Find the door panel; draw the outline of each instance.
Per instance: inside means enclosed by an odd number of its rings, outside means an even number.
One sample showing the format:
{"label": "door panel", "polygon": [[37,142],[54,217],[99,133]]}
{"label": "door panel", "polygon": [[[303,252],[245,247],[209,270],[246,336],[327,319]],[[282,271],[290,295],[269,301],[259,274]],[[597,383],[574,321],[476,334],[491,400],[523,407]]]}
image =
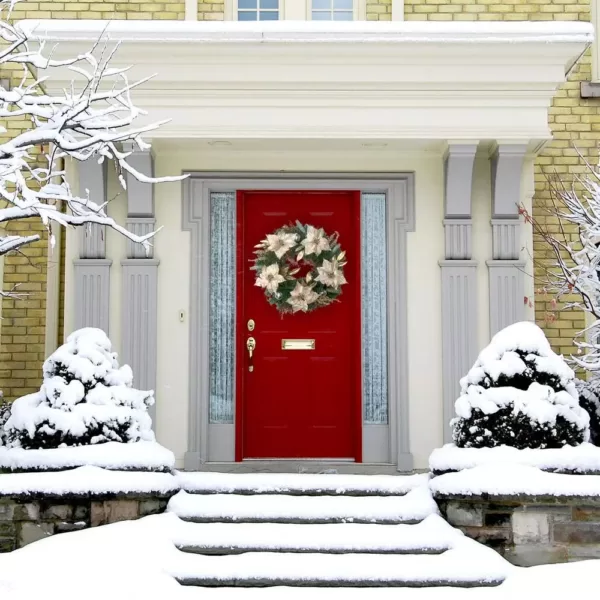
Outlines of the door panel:
{"label": "door panel", "polygon": [[[361,457],[360,258],[360,196],[359,192],[299,191],[238,191],[237,353],[236,460],[247,458],[342,458],[360,461]],[[339,301],[311,312],[282,315],[266,300],[263,289],[254,286],[255,272],[251,270],[254,248],[269,233],[296,220],[322,228],[329,234],[338,231],[341,248],[346,251],[348,262],[344,270],[347,281]],[[315,339],[315,350],[282,350],[282,339]],[[250,373],[246,340],[250,335],[257,340]],[[251,334],[246,326],[249,319],[255,320],[255,329]]]}

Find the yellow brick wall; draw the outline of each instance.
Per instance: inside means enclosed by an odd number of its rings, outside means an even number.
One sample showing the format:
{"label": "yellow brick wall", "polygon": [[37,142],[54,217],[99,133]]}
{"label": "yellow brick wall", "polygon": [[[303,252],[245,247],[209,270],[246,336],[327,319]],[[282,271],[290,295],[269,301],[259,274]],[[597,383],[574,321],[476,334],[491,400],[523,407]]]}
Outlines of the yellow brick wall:
{"label": "yellow brick wall", "polygon": [[391,21],[392,0],[367,0],[366,5],[366,16],[367,20]]}
{"label": "yellow brick wall", "polygon": [[198,0],[198,20],[207,20],[220,21],[224,20],[225,0]]}
{"label": "yellow brick wall", "polygon": [[[534,218],[546,229],[554,233],[559,231],[555,220],[544,210],[552,203],[549,180],[555,172],[563,180],[570,182],[576,174],[584,173],[587,169],[578,155],[578,150],[593,163],[597,162],[600,131],[600,100],[585,101],[580,98],[580,81],[591,79],[591,53],[588,52],[569,76],[568,82],[561,86],[550,109],[549,119],[554,138],[545,148],[537,160],[535,168]],[[554,20],[591,21],[591,0],[451,0],[405,0],[405,20],[458,21],[549,21]],[[543,291],[543,280],[547,267],[553,264],[553,254],[542,241],[534,240],[534,260],[536,275],[535,313],[537,322],[545,331],[555,351],[568,355],[574,353],[573,338],[584,326],[583,313],[562,310],[564,303],[555,304],[552,298]]]}
{"label": "yellow brick wall", "polygon": [[[38,388],[41,376],[41,364],[44,358],[44,340],[47,245],[45,238],[38,243],[25,248],[22,255],[5,257],[3,290],[7,290],[19,283],[19,291],[31,293],[25,300],[3,300],[3,319],[0,325],[0,387],[8,399]],[[550,122],[554,136],[537,161],[534,217],[551,231],[556,225],[542,210],[551,200],[548,179],[556,171],[564,180],[585,171],[576,149],[595,162],[600,131],[600,101],[584,101],[579,98],[579,81],[591,79],[591,59],[588,53],[558,92],[550,111]],[[405,20],[459,21],[560,20],[590,20],[590,0],[439,0],[405,0]],[[182,20],[185,14],[185,0],[128,0],[124,2],[67,0],[52,2],[39,2],[27,0],[17,4],[13,18],[175,19]],[[557,351],[568,354],[574,351],[572,341],[574,334],[584,326],[581,314],[564,312],[541,290],[536,296],[536,318]],[[198,0],[198,16],[199,20],[222,20],[224,16],[224,0]],[[391,0],[366,0],[367,20],[391,20]],[[552,263],[552,256],[543,244],[536,240],[534,248],[538,276],[543,276],[544,264]],[[15,231],[20,228],[42,229],[39,223],[11,223],[6,229]],[[23,123],[14,122],[8,125],[13,132],[23,127]],[[63,301],[64,273],[61,280],[61,307]],[[63,329],[62,312],[59,330]]]}
{"label": "yellow brick wall", "polygon": [[[20,255],[5,257],[3,290],[8,291],[18,284],[18,291],[29,294],[25,299],[2,299],[2,320],[0,324],[0,388],[7,400],[37,390],[41,380],[41,367],[44,359],[46,294],[47,240],[43,226],[34,220],[21,222],[8,224],[5,231],[40,231],[44,237],[38,243],[25,247]],[[26,0],[16,5],[11,16],[15,21],[27,18],[44,19],[48,18],[71,19],[148,19],[183,20],[185,16],[185,0],[129,0],[118,2],[107,0],[97,0],[90,2],[71,0],[41,2]],[[210,4],[203,5],[204,18],[213,18],[211,13],[218,13],[223,18],[223,0],[215,0]],[[64,268],[61,273],[59,339],[61,339],[64,326],[62,316],[64,285]],[[13,120],[5,124],[11,136],[27,127],[26,122]],[[0,72],[0,78],[12,77],[12,72]],[[57,250],[64,256],[64,246]]]}
{"label": "yellow brick wall", "polygon": [[66,0],[39,2],[32,0],[27,0],[17,4],[13,12],[13,18],[17,20],[26,18],[45,19],[53,18],[72,19],[110,19],[114,20],[129,19],[164,19],[183,20],[185,13],[185,0],[129,0],[118,2],[107,0],[98,0],[87,2],[79,0]]}

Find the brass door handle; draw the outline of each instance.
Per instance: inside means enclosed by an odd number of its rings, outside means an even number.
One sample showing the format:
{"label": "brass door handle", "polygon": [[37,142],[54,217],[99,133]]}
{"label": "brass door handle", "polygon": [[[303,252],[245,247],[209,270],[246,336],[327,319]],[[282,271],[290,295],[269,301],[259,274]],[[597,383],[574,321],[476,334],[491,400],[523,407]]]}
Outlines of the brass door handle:
{"label": "brass door handle", "polygon": [[248,351],[250,364],[249,367],[249,371],[253,371],[253,367],[252,363],[253,353],[256,347],[256,341],[254,337],[250,337],[247,339],[246,346]]}

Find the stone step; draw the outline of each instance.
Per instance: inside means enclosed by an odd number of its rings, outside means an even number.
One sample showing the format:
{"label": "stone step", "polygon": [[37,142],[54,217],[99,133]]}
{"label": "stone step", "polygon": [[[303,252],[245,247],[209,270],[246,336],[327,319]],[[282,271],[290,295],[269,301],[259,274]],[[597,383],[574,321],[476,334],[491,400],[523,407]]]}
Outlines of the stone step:
{"label": "stone step", "polygon": [[180,522],[173,535],[173,540],[177,547],[186,552],[208,555],[223,555],[256,552],[320,553],[333,554],[351,553],[380,554],[440,554],[450,549],[453,543],[460,534],[437,515],[431,515],[416,525],[375,525],[350,523],[309,525],[261,523],[192,523]]}
{"label": "stone step", "polygon": [[470,587],[495,586],[503,582],[507,572],[505,562],[497,554],[498,562],[481,560],[471,554],[452,550],[439,555],[341,554],[305,554],[260,552],[225,556],[205,556],[181,553],[181,558],[169,571],[181,584],[208,587],[270,587],[274,586],[311,587],[435,587],[439,586]]}
{"label": "stone step", "polygon": [[243,495],[266,494],[304,495],[361,496],[395,496],[404,495],[417,487],[424,485],[428,479],[428,474],[404,476],[372,475],[260,473],[237,474],[210,472],[178,472],[177,476],[182,489],[190,493],[201,494],[238,494]]}
{"label": "stone step", "polygon": [[431,514],[438,514],[437,506],[426,487],[419,487],[401,497],[305,496],[271,495],[267,494],[248,496],[231,494],[194,495],[181,491],[170,500],[168,510],[173,512],[183,520],[200,523],[221,522],[256,523],[343,523],[347,522],[360,523],[387,524],[416,523],[421,521]]}

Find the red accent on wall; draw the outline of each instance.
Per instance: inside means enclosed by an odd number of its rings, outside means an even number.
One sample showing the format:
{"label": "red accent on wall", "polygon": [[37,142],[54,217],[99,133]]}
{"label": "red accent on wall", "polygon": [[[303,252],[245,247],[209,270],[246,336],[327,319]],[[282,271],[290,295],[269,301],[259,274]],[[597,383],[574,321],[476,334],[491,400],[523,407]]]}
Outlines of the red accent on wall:
{"label": "red accent on wall", "polygon": [[[344,191],[240,191],[237,195],[237,262],[236,461],[246,458],[350,458],[361,462],[362,435],[361,376],[360,193]],[[338,231],[340,244],[347,254],[345,273],[348,284],[344,286],[340,301],[312,312],[281,315],[266,299],[263,290],[254,285],[255,272],[250,269],[256,244],[272,231],[296,220],[324,228],[328,234]],[[282,350],[281,341],[285,339],[315,339],[316,350]],[[257,339],[253,362],[254,370],[250,373],[246,340],[250,335]],[[247,325],[249,318],[255,321],[255,330],[249,333]]]}

